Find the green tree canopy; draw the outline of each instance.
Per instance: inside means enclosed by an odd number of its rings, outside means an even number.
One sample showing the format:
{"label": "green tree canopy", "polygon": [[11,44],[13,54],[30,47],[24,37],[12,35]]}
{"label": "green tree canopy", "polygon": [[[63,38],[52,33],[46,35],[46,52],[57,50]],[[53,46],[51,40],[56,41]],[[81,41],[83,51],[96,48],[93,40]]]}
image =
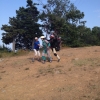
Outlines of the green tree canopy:
{"label": "green tree canopy", "polygon": [[39,15],[39,11],[37,10],[36,3],[33,3],[32,0],[27,0],[27,3],[26,8],[22,7],[19,8],[19,10],[16,10],[16,17],[10,18],[9,19],[9,25],[2,25],[2,28],[0,28],[6,32],[1,35],[3,35],[2,40],[5,44],[9,44],[9,43],[13,42],[14,38],[15,39],[16,49],[25,48],[30,49],[32,46],[32,42],[34,37],[36,36],[38,37],[42,35],[42,32],[40,28],[40,24],[38,24]]}
{"label": "green tree canopy", "polygon": [[[47,4],[43,5],[43,9],[42,12],[39,12],[36,5],[39,5],[37,4],[32,2],[32,0],[27,0],[27,4],[26,7],[20,7],[19,10],[16,10],[16,17],[9,18],[9,25],[5,24],[4,26],[3,24],[1,29],[5,31],[2,34],[2,41],[6,44],[8,44],[14,41],[15,39],[16,49],[25,48],[29,49],[31,48],[33,39],[35,36],[40,37],[44,31],[48,34],[47,35],[51,33],[51,31],[56,31],[57,34],[61,36],[64,44],[72,47],[76,47],[88,45],[100,45],[100,27],[94,27],[91,29],[86,27],[85,25],[86,21],[82,20],[85,17],[84,12],[82,12],[75,7],[73,3],[70,2],[70,0],[47,0]],[[38,23],[38,21],[40,21],[43,23]]]}
{"label": "green tree canopy", "polygon": [[[76,33],[75,31],[74,34],[72,33],[70,32],[74,32],[72,30],[73,25],[75,25],[74,30],[75,28],[76,27],[77,29],[76,25],[77,27],[77,23],[79,24],[81,24],[77,22],[81,22],[80,21],[80,18],[81,20],[84,16],[84,13],[79,11],[74,5],[74,4],[71,3],[70,0],[47,0],[47,4],[43,6],[44,8],[44,9],[40,17],[43,23],[43,27],[44,31],[48,34],[52,31],[56,31],[58,34],[62,36],[63,34],[64,36],[62,37],[67,38],[69,37],[66,35],[70,34],[70,37],[72,34],[75,35]],[[73,37],[75,36],[72,36],[72,38]],[[64,40],[66,40],[65,38]]]}

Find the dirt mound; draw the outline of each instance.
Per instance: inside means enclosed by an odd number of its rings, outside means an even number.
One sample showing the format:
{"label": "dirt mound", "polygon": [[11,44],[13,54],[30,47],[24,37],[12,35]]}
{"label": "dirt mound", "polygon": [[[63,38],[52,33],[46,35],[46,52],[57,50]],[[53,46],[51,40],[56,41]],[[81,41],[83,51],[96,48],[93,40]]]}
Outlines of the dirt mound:
{"label": "dirt mound", "polygon": [[63,49],[62,48],[60,52],[57,53],[61,56],[61,61],[57,63],[57,59],[52,55],[53,59],[52,63],[47,62],[43,65],[42,63],[37,61],[33,62],[32,61],[31,59],[33,55],[33,52],[31,52],[26,56],[13,57],[9,58],[0,59],[0,100],[100,100],[100,47],[98,46],[93,46],[93,47],[73,48],[67,48]]}

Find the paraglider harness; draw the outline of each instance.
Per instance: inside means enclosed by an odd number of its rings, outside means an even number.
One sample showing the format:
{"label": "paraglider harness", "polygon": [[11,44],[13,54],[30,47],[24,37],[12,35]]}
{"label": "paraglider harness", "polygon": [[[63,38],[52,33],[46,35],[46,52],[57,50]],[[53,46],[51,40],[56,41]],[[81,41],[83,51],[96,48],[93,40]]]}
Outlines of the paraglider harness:
{"label": "paraglider harness", "polygon": [[55,48],[56,51],[60,51],[61,38],[62,37],[57,36],[59,35],[52,34],[50,37],[50,41],[51,49],[54,48]]}

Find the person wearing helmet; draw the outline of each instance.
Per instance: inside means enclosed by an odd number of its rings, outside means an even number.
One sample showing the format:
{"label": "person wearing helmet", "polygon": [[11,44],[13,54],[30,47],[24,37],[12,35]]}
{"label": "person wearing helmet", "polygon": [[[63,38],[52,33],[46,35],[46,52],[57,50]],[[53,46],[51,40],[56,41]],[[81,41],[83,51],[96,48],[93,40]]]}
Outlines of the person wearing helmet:
{"label": "person wearing helmet", "polygon": [[49,40],[48,42],[45,38],[45,36],[42,36],[40,37],[42,41],[43,50],[42,55],[42,60],[44,64],[46,60],[46,54],[48,56],[50,63],[52,60],[51,61],[50,49],[50,45]]}
{"label": "person wearing helmet", "polygon": [[33,60],[32,60],[33,62],[35,58],[36,59],[40,60],[40,53],[39,49],[40,45],[40,42],[39,42],[37,37],[35,37],[35,40],[33,45],[34,55]]}
{"label": "person wearing helmet", "polygon": [[52,33],[50,36],[50,43],[52,51],[55,57],[56,56],[58,60],[59,63],[60,59],[60,58],[58,54],[57,53],[57,48],[56,48],[58,44],[58,42],[57,38],[58,40],[57,35],[56,33]]}

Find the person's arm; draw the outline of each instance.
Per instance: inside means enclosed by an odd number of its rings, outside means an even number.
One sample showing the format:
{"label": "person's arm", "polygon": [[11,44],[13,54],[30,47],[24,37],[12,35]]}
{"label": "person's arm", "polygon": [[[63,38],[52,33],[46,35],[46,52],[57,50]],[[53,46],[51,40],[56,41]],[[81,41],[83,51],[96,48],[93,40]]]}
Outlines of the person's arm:
{"label": "person's arm", "polygon": [[40,45],[40,44],[39,40],[37,46],[38,44],[39,48],[42,48],[44,46]]}
{"label": "person's arm", "polygon": [[37,45],[40,47],[40,44]]}
{"label": "person's arm", "polygon": [[38,40],[37,44],[40,48],[40,42]]}
{"label": "person's arm", "polygon": [[50,46],[50,42],[46,40],[45,41],[47,44],[47,48],[51,47]]}
{"label": "person's arm", "polygon": [[46,40],[45,41],[48,45],[49,42]]}

